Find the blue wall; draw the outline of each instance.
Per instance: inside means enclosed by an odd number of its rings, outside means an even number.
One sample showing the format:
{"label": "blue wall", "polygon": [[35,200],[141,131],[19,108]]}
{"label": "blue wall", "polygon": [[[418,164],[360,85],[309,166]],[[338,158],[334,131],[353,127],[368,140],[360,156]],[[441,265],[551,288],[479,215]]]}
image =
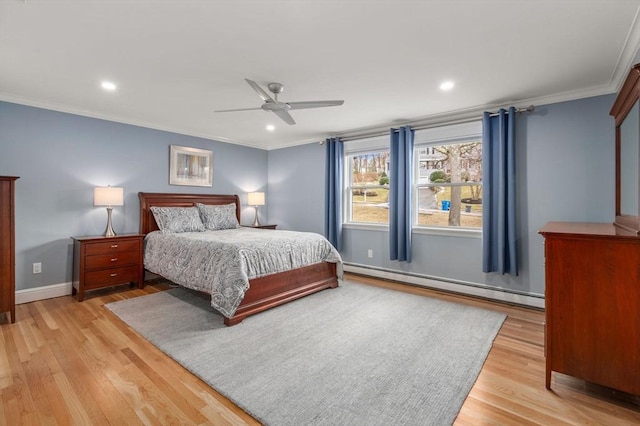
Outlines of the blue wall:
{"label": "blue wall", "polygon": [[[114,227],[117,233],[138,232],[138,192],[238,193],[246,203],[246,191],[267,191],[267,206],[260,208],[260,222],[278,224],[278,228],[324,233],[324,146],[317,143],[268,151],[14,104],[0,102],[0,174],[21,176],[17,182],[16,255],[16,288],[22,289],[71,282],[72,252],[70,236],[100,234],[105,230],[106,210],[92,206],[93,186],[109,184],[125,188],[125,206],[114,208]],[[346,262],[387,270],[512,290],[534,295],[544,294],[543,240],[536,232],[548,221],[577,221],[612,222],[614,217],[614,121],[608,114],[615,95],[608,95],[537,107],[535,112],[518,117],[518,160],[521,275],[515,277],[481,273],[481,238],[414,234],[414,260],[409,264],[388,260],[388,234],[386,230],[345,229],[343,257]],[[212,188],[168,186],[169,146],[173,144],[214,150],[214,183]],[[253,221],[253,208],[244,207],[243,224]],[[43,274],[32,275],[31,264],[42,261]],[[367,249],[375,251],[372,259],[367,258]]]}
{"label": "blue wall", "polygon": [[[104,231],[107,217],[105,207],[93,207],[93,187],[109,185],[124,187],[125,205],[113,208],[113,225],[117,233],[134,233],[138,231],[139,221],[137,192],[234,193],[240,195],[242,204],[246,204],[246,192],[267,190],[267,151],[182,135],[4,102],[0,102],[0,175],[13,175],[21,177],[16,183],[16,290],[71,282],[72,252],[71,236],[98,235]],[[212,150],[214,154],[213,187],[169,186],[169,145],[178,145]],[[247,207],[242,210],[243,223],[252,223],[254,209]],[[42,262],[42,274],[32,275],[33,262]],[[261,221],[266,222],[267,206],[260,209]]]}
{"label": "blue wall", "polygon": [[278,224],[278,229],[284,229],[314,232],[324,234],[324,206],[325,146],[318,143],[314,143],[279,150],[269,151],[268,160],[268,200],[270,222]]}
{"label": "blue wall", "polygon": [[[535,112],[518,116],[518,210],[520,226],[520,275],[516,277],[482,273],[481,260],[482,240],[478,238],[429,235],[413,233],[413,260],[410,264],[389,260],[388,233],[385,229],[379,230],[345,229],[343,259],[350,263],[390,271],[511,290],[532,295],[542,295],[544,291],[544,270],[543,241],[537,232],[547,221],[567,221],[612,222],[614,218],[614,183],[615,160],[613,120],[608,114],[614,100],[613,94],[574,101],[538,106]],[[270,216],[272,220],[289,225],[290,229],[323,232],[324,149],[317,144],[269,151],[269,197],[287,204],[287,208],[270,207]],[[368,248],[375,253],[371,260],[367,257]]]}

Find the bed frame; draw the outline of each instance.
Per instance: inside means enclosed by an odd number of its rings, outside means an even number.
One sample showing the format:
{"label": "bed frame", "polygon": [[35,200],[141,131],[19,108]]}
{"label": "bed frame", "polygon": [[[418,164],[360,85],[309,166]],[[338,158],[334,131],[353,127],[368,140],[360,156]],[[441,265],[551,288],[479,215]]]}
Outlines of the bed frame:
{"label": "bed frame", "polygon": [[[323,262],[309,266],[257,278],[249,281],[250,286],[233,317],[223,319],[226,326],[231,326],[239,323],[246,317],[319,291],[328,288],[334,288],[338,286],[338,281],[335,263]],[[151,210],[151,206],[168,207],[191,207],[199,203],[211,205],[236,203],[236,215],[240,223],[240,212],[241,208],[238,195],[181,194],[163,193],[149,193],[139,192],[140,208],[140,233],[145,234],[159,229]]]}

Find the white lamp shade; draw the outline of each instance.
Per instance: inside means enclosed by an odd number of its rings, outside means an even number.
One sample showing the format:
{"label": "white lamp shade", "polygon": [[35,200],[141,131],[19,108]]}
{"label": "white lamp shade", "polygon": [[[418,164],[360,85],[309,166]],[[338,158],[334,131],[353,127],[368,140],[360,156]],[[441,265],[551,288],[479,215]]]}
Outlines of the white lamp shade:
{"label": "white lamp shade", "polygon": [[94,187],[94,206],[122,206],[124,201],[123,194],[123,188],[119,187]]}
{"label": "white lamp shade", "polygon": [[259,206],[265,205],[265,194],[262,192],[251,192],[253,193],[248,193],[248,205]]}

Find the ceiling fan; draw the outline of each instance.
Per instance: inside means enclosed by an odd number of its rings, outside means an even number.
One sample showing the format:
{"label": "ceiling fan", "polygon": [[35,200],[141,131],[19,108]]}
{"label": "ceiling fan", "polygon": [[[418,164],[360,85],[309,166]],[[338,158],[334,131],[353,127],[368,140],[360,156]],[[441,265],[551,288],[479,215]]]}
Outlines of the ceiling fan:
{"label": "ceiling fan", "polygon": [[296,123],[288,111],[296,109],[304,109],[326,107],[335,106],[339,106],[343,104],[345,100],[314,101],[292,102],[282,102],[278,101],[278,95],[284,91],[284,86],[279,83],[268,83],[267,88],[275,95],[272,97],[267,93],[255,82],[249,79],[245,79],[250,86],[257,92],[264,102],[260,108],[246,108],[240,109],[218,110],[214,112],[229,112],[255,110],[261,110],[273,112],[285,122],[290,125],[295,125]]}

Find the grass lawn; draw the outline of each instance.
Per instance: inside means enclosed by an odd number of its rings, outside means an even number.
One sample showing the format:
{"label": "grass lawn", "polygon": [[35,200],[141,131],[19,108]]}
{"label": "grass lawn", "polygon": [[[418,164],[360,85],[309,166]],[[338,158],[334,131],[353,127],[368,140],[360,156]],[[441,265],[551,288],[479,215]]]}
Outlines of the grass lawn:
{"label": "grass lawn", "polygon": [[[352,213],[354,222],[375,223],[388,223],[389,219],[389,213],[388,208],[375,205],[388,203],[388,194],[389,190],[385,188],[377,188],[369,190],[377,195],[367,195],[366,200],[364,195],[357,195],[353,196],[353,206]],[[482,225],[482,204],[471,204],[461,203],[461,227],[480,228]],[[433,209],[427,212],[418,214],[418,222],[420,225],[441,226],[448,226],[449,211]],[[451,200],[451,187],[445,187],[444,191],[437,194],[438,207],[441,207],[441,200]],[[469,187],[462,187],[461,199],[471,198],[471,192]],[[468,205],[470,211],[465,211]]]}
{"label": "grass lawn", "polygon": [[[369,205],[353,204],[353,222],[378,223],[388,223],[389,219],[389,211],[387,208]],[[418,222],[420,225],[443,226],[448,226],[449,211],[435,211],[427,213],[422,213],[418,215]],[[482,225],[482,215],[477,213],[469,214],[461,211],[461,227],[480,228]]]}

